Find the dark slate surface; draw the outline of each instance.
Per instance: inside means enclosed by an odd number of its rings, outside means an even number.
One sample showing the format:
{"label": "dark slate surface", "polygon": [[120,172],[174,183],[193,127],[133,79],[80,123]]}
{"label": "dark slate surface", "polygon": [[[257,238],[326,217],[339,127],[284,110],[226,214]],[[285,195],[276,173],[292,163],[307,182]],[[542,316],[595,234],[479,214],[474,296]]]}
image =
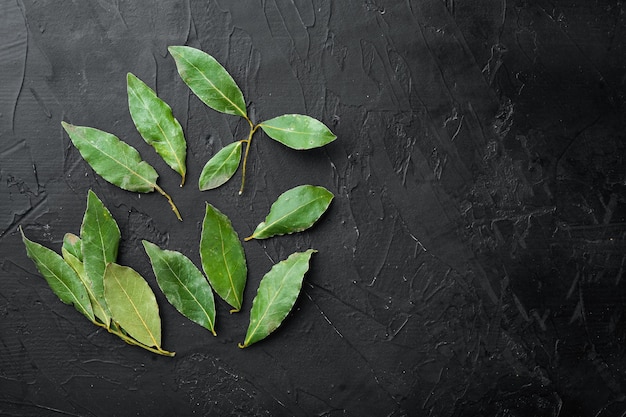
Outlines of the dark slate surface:
{"label": "dark slate surface", "polygon": [[[626,15],[622,2],[418,0],[408,1],[143,1],[94,0],[74,2],[4,0],[0,5],[0,414],[10,416],[192,416],[620,416],[626,411],[624,341],[626,218],[625,169]],[[88,189],[93,189],[115,215],[123,235],[119,262],[136,268],[157,291],[163,321],[164,347],[178,352],[175,358],[156,357],[96,328],[54,296],[25,254],[17,229],[20,224],[30,238],[59,251],[64,232],[78,233]],[[198,242],[205,200],[227,213],[241,236],[248,236],[280,193],[303,182],[327,186],[336,196],[330,210],[314,228],[302,234],[245,244],[250,273],[243,313],[234,316],[219,302],[217,337],[177,314],[158,290],[140,241],[145,238],[188,255],[199,265]],[[215,191],[200,193],[195,185],[202,166],[219,148],[246,135],[246,125],[206,108],[179,79],[166,46],[182,43],[205,50],[221,61],[241,86],[256,122],[285,113],[306,113],[327,123],[339,139],[321,150],[296,153],[258,134],[252,149],[247,191],[238,197],[238,179]],[[174,197],[185,220],[179,224],[160,195],[137,195],[117,189],[92,173],[62,130],[60,120],[111,131],[132,145],[161,173],[160,184]],[[148,83],[170,104],[187,134],[189,185],[178,189],[178,179],[137,135],[126,108],[125,76],[130,70]],[[236,346],[244,337],[252,297],[263,274],[292,251],[318,248],[297,305],[281,328],[268,339],[243,351]]]}

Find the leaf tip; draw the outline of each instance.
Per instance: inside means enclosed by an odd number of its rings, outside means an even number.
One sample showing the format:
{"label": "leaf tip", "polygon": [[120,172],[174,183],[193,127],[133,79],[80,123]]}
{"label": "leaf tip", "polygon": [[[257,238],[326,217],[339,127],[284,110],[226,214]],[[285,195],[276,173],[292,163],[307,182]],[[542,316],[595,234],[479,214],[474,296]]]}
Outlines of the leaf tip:
{"label": "leaf tip", "polygon": [[240,308],[234,308],[229,311],[230,314],[237,313],[240,311]]}
{"label": "leaf tip", "polygon": [[243,349],[247,347],[249,345],[244,344],[246,343],[241,344],[243,343],[238,343],[238,347],[241,349]]}
{"label": "leaf tip", "polygon": [[73,125],[64,121],[61,121],[61,124],[65,131],[69,133],[69,130],[73,129],[74,127]]}
{"label": "leaf tip", "polygon": [[254,234],[252,235],[245,238],[244,237],[244,241],[246,241],[246,242],[251,240],[254,239]]}

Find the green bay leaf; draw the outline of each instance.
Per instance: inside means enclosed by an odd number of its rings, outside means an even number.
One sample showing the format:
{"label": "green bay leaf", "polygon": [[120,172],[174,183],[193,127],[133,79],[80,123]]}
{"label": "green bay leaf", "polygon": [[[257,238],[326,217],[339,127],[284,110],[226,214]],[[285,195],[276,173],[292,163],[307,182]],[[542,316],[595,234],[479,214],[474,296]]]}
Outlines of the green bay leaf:
{"label": "green bay leaf", "polygon": [[247,119],[246,107],[242,92],[226,69],[212,56],[198,49],[186,46],[170,46],[168,50],[174,59],[179,73],[182,79],[196,95],[208,106],[217,111],[234,115],[238,115]]}
{"label": "green bay leaf", "polygon": [[309,268],[309,262],[312,255],[316,250],[310,249],[304,252],[297,252],[292,254],[286,259],[273,266],[271,270],[265,275],[261,281],[250,312],[250,321],[244,341],[239,347],[244,348],[265,338],[279,327],[294,305],[300,292],[304,276]]}
{"label": "green bay leaf", "polygon": [[240,163],[242,151],[242,141],[237,141],[226,146],[216,153],[205,165],[200,175],[199,182],[199,187],[200,191],[210,190],[219,187],[229,180],[235,173]]}
{"label": "green bay leaf", "polygon": [[211,204],[207,203],[202,228],[200,244],[200,253],[202,266],[212,287],[218,295],[234,308],[230,312],[236,312],[241,309],[243,293],[247,277],[247,268],[244,250],[237,234],[227,216],[223,214]]}
{"label": "green bay leaf", "polygon": [[82,263],[82,241],[79,237],[72,233],[65,233],[63,240],[62,248],[75,257]]}
{"label": "green bay leaf", "polygon": [[139,342],[147,346],[160,348],[161,340],[161,321],[155,295],[146,281],[135,271],[131,268],[113,263],[109,263],[106,268],[104,280],[105,298],[113,319],[123,328],[126,333]]}
{"label": "green bay leaf", "polygon": [[137,129],[146,142],[151,145],[167,164],[175,171],[181,175],[181,187],[184,183],[186,172],[186,150],[187,146],[182,128],[178,120],[174,117],[170,106],[158,97],[152,89],[132,73],[127,73],[127,90],[129,110],[133,121]]}
{"label": "green bay leaf", "polygon": [[136,192],[147,193],[157,191],[166,198],[178,219],[182,221],[180,214],[171,197],[156,183],[158,175],[152,166],[142,160],[140,155],[136,149],[122,141],[114,135],[92,127],[72,125],[63,121],[62,125],[74,145],[79,151],[84,160],[92,167],[94,171],[107,181],[125,190]]}
{"label": "green bay leaf", "polygon": [[[116,261],[121,234],[118,226],[110,212],[92,190],[88,191],[87,206],[81,227],[81,232],[82,250],[84,269],[92,284],[93,294],[96,300],[103,308],[107,313],[106,303],[104,296],[104,278],[106,265]],[[108,326],[109,322],[104,323]]]}
{"label": "green bay leaf", "polygon": [[159,286],[170,303],[182,314],[186,317],[209,330],[215,335],[215,309],[213,292],[205,277],[189,258],[177,251],[165,250],[150,242],[143,240],[143,246],[149,258]]}
{"label": "green bay leaf", "polygon": [[263,239],[278,235],[288,234],[302,231],[307,229],[315,223],[328,208],[334,196],[330,191],[323,187],[310,185],[302,185],[293,188],[280,195],[272,205],[269,212],[264,221],[259,224],[251,236],[248,237],[244,240],[257,239]]}
{"label": "green bay leaf", "polygon": [[125,190],[136,192],[147,193],[154,191],[158,175],[152,166],[142,160],[137,150],[119,139],[114,135],[95,128],[83,126],[76,126],[63,122],[61,123],[81,155],[100,176],[109,182]]}
{"label": "green bay leaf", "polygon": [[323,146],[335,140],[337,136],[332,133],[328,127],[321,122],[309,116],[297,114],[287,114],[262,122],[260,126],[269,137],[293,149],[300,150],[305,150]]}
{"label": "green bay leaf", "polygon": [[90,303],[87,291],[82,282],[76,273],[65,261],[60,255],[50,249],[28,239],[20,228],[22,236],[22,240],[26,248],[28,257],[33,261],[41,274],[45,279],[52,290],[59,298],[65,304],[73,305],[79,312],[87,317],[93,322],[95,319],[93,310]]}
{"label": "green bay leaf", "polygon": [[93,284],[84,269],[84,264],[64,247],[62,249],[62,256],[67,263],[76,273],[86,289],[89,297],[89,299],[95,316],[107,329],[110,325],[110,314],[106,305],[103,305],[104,299],[103,297],[97,298],[93,290]]}

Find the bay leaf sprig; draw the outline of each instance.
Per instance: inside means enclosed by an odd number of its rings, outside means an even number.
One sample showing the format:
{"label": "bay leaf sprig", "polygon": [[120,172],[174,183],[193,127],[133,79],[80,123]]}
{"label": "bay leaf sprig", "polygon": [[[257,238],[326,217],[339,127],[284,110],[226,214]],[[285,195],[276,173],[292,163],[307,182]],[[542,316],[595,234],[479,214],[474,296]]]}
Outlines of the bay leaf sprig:
{"label": "bay leaf sprig", "polygon": [[301,290],[304,276],[309,269],[309,262],[312,255],[316,250],[310,249],[304,252],[297,252],[292,254],[286,259],[274,265],[271,269],[262,279],[260,283],[250,311],[250,320],[244,342],[239,344],[239,348],[244,348],[265,338],[280,326],[291,310],[295,303]]}
{"label": "bay leaf sprig", "polygon": [[[298,114],[285,114],[257,124],[249,118],[243,93],[228,71],[212,56],[198,49],[187,46],[170,46],[168,49],[176,64],[179,75],[197,97],[209,107],[219,112],[239,116],[246,120],[250,129],[247,138],[238,142],[246,145],[243,156],[241,184],[239,194],[243,193],[245,185],[247,161],[254,133],[260,128],[272,139],[290,148],[298,150],[307,150],[323,146],[335,140],[336,136],[329,128],[320,121],[310,116]],[[203,170],[199,184],[200,191],[219,187],[233,176],[241,162],[241,153],[236,153],[232,146],[227,152],[220,151],[207,162]]]}
{"label": "bay leaf sprig", "polygon": [[148,284],[137,272],[130,268],[116,264],[117,253],[120,236],[119,227],[108,210],[92,190],[88,191],[87,206],[81,227],[80,237],[68,232],[64,237],[61,256],[52,250],[28,239],[21,228],[22,239],[28,255],[55,294],[66,304],[71,304],[94,324],[116,335],[129,344],[138,346],[151,352],[171,357],[175,354],[161,348],[161,322],[155,296]]}
{"label": "bay leaf sprig", "polygon": [[92,167],[95,172],[107,181],[125,190],[142,193],[158,192],[166,198],[178,219],[182,221],[180,214],[171,197],[157,184],[158,174],[152,166],[142,159],[138,151],[112,134],[95,128],[84,126],[76,126],[63,121],[62,125],[74,145],[79,151],[84,160]]}

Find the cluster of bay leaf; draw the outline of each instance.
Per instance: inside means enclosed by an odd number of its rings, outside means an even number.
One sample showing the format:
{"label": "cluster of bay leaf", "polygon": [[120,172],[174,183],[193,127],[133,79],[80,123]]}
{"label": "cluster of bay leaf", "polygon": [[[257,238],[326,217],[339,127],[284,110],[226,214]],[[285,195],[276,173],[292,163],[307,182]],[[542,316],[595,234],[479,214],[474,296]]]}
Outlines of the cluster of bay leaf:
{"label": "cluster of bay leaf", "polygon": [[[57,296],[65,303],[72,304],[95,324],[104,328],[129,343],[159,354],[174,355],[161,347],[161,324],[155,296],[147,282],[133,268],[116,264],[120,230],[111,214],[91,189],[79,236],[69,233],[64,237],[61,255],[22,236],[28,254]],[[182,253],[161,248],[145,239],[143,245],[159,285],[169,302],[182,314],[216,334],[213,290],[237,312],[241,309],[247,276],[247,265],[242,244],[228,217],[207,202],[199,246],[203,273]],[[253,135],[260,128],[271,138],[293,149],[304,150],[323,146],[337,138],[322,122],[306,115],[286,114],[255,125],[248,116],[242,92],[225,68],[211,56],[195,48],[184,46],[172,46],[168,48],[174,59],[180,76],[201,101],[216,111],[242,117],[250,127],[247,138],[227,145],[210,158],[201,172],[197,187],[202,191],[216,188],[226,183],[242,164],[241,194],[244,190],[247,160]],[[171,197],[157,184],[158,172],[142,159],[137,150],[110,133],[95,128],[62,122],[63,127],[85,161],[105,180],[125,190],[144,193],[156,191],[165,196],[178,219],[183,219]],[[274,265],[261,280],[250,311],[250,320],[244,342],[238,345],[243,348],[261,340],[278,328],[297,300],[314,249],[292,253],[288,258]],[[181,187],[186,181],[186,140],[181,126],[166,103],[140,79],[129,72],[127,79],[128,105],[133,122],[143,138],[181,178]],[[334,195],[322,186],[302,185],[283,192],[272,205],[265,219],[246,240],[261,239],[303,231],[312,226],[328,208]]]}

